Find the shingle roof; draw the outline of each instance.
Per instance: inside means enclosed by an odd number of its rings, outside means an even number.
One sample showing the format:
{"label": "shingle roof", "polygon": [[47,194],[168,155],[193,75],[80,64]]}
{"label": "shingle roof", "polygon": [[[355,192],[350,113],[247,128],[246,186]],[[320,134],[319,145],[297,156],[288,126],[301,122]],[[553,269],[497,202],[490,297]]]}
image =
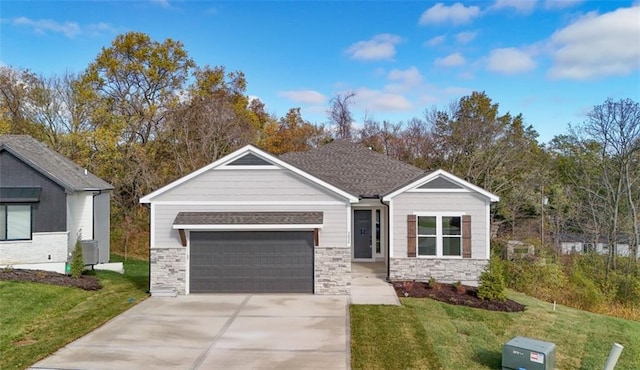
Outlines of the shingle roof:
{"label": "shingle roof", "polygon": [[112,190],[113,186],[82,168],[74,162],[53,150],[49,149],[45,144],[27,135],[0,135],[0,151],[7,150],[21,160],[69,191],[75,192],[92,189],[101,190]]}
{"label": "shingle roof", "polygon": [[376,152],[361,145],[341,140],[337,140],[313,150],[301,152],[286,153],[280,156],[282,160],[355,196],[364,197],[383,196],[425,174],[423,170]]}
{"label": "shingle roof", "polygon": [[173,224],[176,225],[244,225],[267,224],[277,225],[294,224],[302,224],[319,225],[323,223],[323,212],[180,212],[176,217]]}

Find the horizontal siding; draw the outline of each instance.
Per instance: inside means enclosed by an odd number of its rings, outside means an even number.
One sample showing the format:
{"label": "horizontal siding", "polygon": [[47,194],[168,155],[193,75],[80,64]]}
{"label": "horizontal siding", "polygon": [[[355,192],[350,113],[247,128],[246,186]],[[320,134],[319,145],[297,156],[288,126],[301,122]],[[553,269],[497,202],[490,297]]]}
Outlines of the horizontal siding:
{"label": "horizontal siding", "polygon": [[487,238],[486,226],[488,221],[486,219],[486,207],[490,206],[488,200],[475,193],[403,193],[393,199],[393,257],[407,257],[407,215],[416,212],[442,212],[463,213],[471,216],[472,240],[472,259],[485,259],[488,246],[486,242]]}
{"label": "horizontal siding", "polygon": [[172,189],[157,197],[154,201],[279,201],[283,200],[292,201],[330,201],[342,198],[287,170],[210,170]]}
{"label": "horizontal siding", "polygon": [[70,233],[69,242],[69,248],[72,250],[78,237],[80,231],[82,240],[90,240],[94,238],[93,223],[93,192],[77,192],[79,193],[67,194],[67,227]]}
{"label": "horizontal siding", "polygon": [[347,242],[347,208],[346,204],[326,205],[284,205],[279,207],[271,205],[230,205],[222,206],[200,205],[154,205],[155,219],[154,227],[152,231],[154,234],[154,242],[151,248],[169,248],[181,245],[179,236],[177,231],[172,228],[175,218],[179,212],[226,212],[231,211],[235,212],[268,211],[276,212],[281,211],[316,211],[323,212],[323,228],[319,231],[320,246],[344,246]]}

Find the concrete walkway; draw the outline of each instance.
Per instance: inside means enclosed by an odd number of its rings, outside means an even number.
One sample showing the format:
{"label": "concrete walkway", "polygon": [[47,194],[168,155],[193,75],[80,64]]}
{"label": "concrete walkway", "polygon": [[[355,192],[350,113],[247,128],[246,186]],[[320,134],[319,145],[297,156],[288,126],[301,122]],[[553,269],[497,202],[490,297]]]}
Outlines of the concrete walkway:
{"label": "concrete walkway", "polygon": [[87,335],[61,349],[51,356],[33,365],[32,369],[278,369],[350,369],[350,343],[346,296],[285,295],[212,294],[206,295],[193,294],[174,298],[149,298]]}
{"label": "concrete walkway", "polygon": [[352,262],[351,267],[352,282],[351,286],[350,303],[358,305],[365,304],[400,305],[400,303],[394,288],[385,280],[386,276],[386,265],[382,262],[359,262],[361,263]]}

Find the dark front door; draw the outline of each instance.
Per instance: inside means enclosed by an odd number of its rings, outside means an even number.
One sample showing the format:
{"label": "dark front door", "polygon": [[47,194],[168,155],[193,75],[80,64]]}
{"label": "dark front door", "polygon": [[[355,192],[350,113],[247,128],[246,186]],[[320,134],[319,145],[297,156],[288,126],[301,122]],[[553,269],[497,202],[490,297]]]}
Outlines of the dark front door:
{"label": "dark front door", "polygon": [[372,256],[372,225],[371,210],[354,210],[354,258],[370,259]]}
{"label": "dark front door", "polygon": [[221,231],[217,232],[191,232],[190,273],[190,293],[313,293],[313,232],[305,231]]}

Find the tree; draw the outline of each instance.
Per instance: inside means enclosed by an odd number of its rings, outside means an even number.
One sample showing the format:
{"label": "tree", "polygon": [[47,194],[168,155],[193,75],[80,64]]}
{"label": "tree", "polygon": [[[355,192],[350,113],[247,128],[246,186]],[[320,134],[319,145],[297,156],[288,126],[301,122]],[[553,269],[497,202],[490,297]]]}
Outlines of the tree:
{"label": "tree", "polygon": [[544,165],[546,154],[537,142],[537,132],[530,126],[525,126],[522,115],[513,116],[509,113],[499,114],[498,104],[493,102],[484,92],[474,92],[469,96],[465,96],[445,110],[434,109],[425,113],[426,119],[431,125],[432,146],[435,153],[434,166],[445,169],[472,183],[501,196],[497,211],[498,216],[511,223],[512,232],[518,218],[534,214],[539,207],[541,185],[546,181],[547,173]]}
{"label": "tree", "polygon": [[84,72],[75,86],[83,110],[90,113],[91,135],[88,140],[91,146],[91,170],[98,175],[110,180],[116,188],[114,199],[117,207],[127,210],[136,205],[139,197],[150,191],[150,185],[155,183],[154,167],[164,159],[155,157],[158,152],[152,144],[161,131],[169,111],[178,104],[190,71],[194,64],[181,43],[168,39],[161,43],[153,40],[146,33],[130,32],[116,37],[109,48],[104,48]]}
{"label": "tree", "polygon": [[343,94],[336,94],[330,101],[330,107],[328,111],[329,121],[330,126],[335,126],[335,134],[337,139],[352,140],[354,135],[352,131],[353,118],[349,107],[352,105],[356,95],[355,92],[348,92]]}
{"label": "tree", "polygon": [[268,122],[265,128],[264,135],[265,139],[262,144],[263,148],[273,154],[280,154],[295,151],[305,151],[318,146],[322,141],[326,140],[327,135],[323,127],[315,125],[303,119],[299,108],[291,108],[284,117],[280,118],[279,122]]}

